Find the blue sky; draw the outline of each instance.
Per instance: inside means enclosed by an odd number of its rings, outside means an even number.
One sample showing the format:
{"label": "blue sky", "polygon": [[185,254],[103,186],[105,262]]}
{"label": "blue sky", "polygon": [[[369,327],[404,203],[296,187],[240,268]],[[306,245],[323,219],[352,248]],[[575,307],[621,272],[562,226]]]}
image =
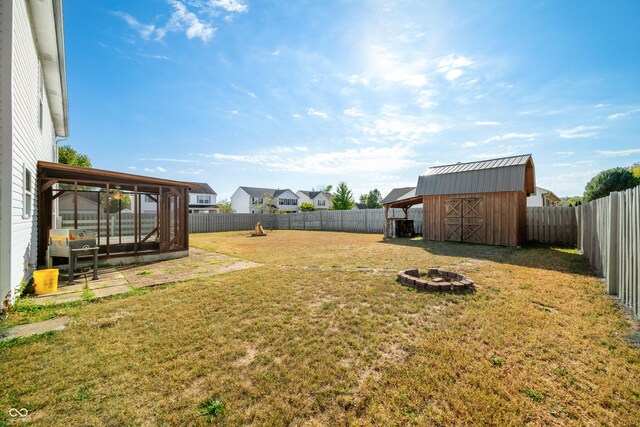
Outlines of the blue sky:
{"label": "blue sky", "polygon": [[173,179],[209,183],[222,198],[228,198],[239,185],[299,189],[346,181],[356,196],[377,186],[385,195],[392,187],[415,185],[419,174],[434,165],[528,153],[534,156],[537,184],[562,195],[582,194],[586,182],[600,170],[640,162],[640,1],[529,1],[227,0],[64,0],[71,145],[91,157],[94,167]]}

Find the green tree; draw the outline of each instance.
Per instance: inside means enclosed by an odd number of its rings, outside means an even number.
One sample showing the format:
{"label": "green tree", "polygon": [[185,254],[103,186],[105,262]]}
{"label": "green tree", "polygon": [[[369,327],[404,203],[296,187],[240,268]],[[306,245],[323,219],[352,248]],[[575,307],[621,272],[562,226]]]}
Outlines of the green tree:
{"label": "green tree", "polygon": [[317,208],[311,203],[309,202],[304,202],[300,204],[299,209],[299,210],[303,212],[312,211],[316,211]]}
{"label": "green tree", "polygon": [[253,205],[253,212],[255,213],[270,214],[274,214],[278,213],[277,202],[276,198],[272,194],[264,193],[261,202],[255,202]]}
{"label": "green tree", "polygon": [[367,204],[368,194],[361,194],[359,197],[359,203]]}
{"label": "green tree", "polygon": [[79,153],[69,145],[58,146],[58,163],[77,166],[86,167],[92,167],[92,163],[88,155]]}
{"label": "green tree", "polygon": [[635,177],[639,179],[640,179],[640,163],[636,163],[630,167],[630,170],[634,176]]}
{"label": "green tree", "polygon": [[[121,193],[118,189],[110,189],[109,206],[109,213],[111,214],[120,212],[121,210],[130,209],[131,207],[131,198],[129,195]],[[101,193],[100,197],[101,201],[100,202],[102,206],[106,205],[105,203],[106,193]],[[120,195],[120,199],[116,199],[115,196],[119,193]]]}
{"label": "green tree", "polygon": [[367,208],[370,209],[377,209],[382,207],[382,197],[380,191],[376,188],[375,188],[369,192],[366,199]]}
{"label": "green tree", "polygon": [[583,198],[584,202],[588,202],[599,198],[608,196],[611,192],[618,191],[622,191],[636,186],[640,184],[640,179],[635,177],[629,169],[618,167],[603,171],[592,178],[586,186]]}
{"label": "green tree", "polygon": [[337,186],[335,194],[332,201],[332,206],[333,210],[350,210],[354,207],[355,203],[352,195],[352,191],[350,190],[345,182],[340,182]]}
{"label": "green tree", "polygon": [[229,200],[225,199],[219,202],[218,203],[218,208],[220,213],[233,213],[234,211],[232,204]]}

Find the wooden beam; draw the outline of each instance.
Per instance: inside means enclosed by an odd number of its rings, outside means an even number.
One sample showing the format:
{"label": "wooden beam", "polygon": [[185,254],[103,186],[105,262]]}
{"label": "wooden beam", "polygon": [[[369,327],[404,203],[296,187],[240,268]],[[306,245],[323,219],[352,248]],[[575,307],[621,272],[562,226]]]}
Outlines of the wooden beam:
{"label": "wooden beam", "polygon": [[41,185],[40,189],[40,193],[42,193],[50,188],[58,182],[58,179],[51,179]]}
{"label": "wooden beam", "polygon": [[78,193],[78,184],[76,180],[74,183],[74,195],[73,199],[74,211],[74,228],[77,229],[78,227],[78,217],[77,219],[78,213],[77,205]]}

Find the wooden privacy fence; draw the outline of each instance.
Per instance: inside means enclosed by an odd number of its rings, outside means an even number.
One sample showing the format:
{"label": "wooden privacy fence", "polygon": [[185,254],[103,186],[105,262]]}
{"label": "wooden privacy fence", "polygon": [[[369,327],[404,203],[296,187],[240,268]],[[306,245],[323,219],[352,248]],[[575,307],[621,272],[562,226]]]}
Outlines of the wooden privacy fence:
{"label": "wooden privacy fence", "polygon": [[[120,230],[122,236],[133,236],[135,231],[134,218],[134,213],[114,213],[109,215],[109,234],[111,238],[120,235]],[[95,213],[79,213],[77,220],[78,229],[86,230],[96,232],[101,236],[106,236],[106,214],[101,214],[99,224],[98,221],[98,215]],[[157,225],[157,215],[154,213],[140,214],[140,235],[144,236],[153,230]],[[58,228],[74,228],[75,223],[73,214],[64,213],[59,216]]]}
{"label": "wooden privacy fence", "polygon": [[527,207],[527,240],[535,242],[571,246],[577,246],[577,230],[576,212],[574,207]]}
{"label": "wooden privacy fence", "polygon": [[[256,222],[260,221],[265,229],[294,230],[312,230],[358,232],[367,233],[383,233],[384,225],[384,209],[369,209],[368,210],[334,211],[323,211],[303,212],[280,215],[250,214],[210,214],[196,213],[190,214],[189,231],[194,233],[245,230],[252,230],[255,226]],[[414,219],[414,226],[417,233],[422,233],[422,209],[409,209],[409,219]]]}
{"label": "wooden privacy fence", "polygon": [[578,238],[578,247],[594,269],[606,279],[608,293],[619,297],[622,303],[631,308],[636,317],[640,317],[640,186],[625,191],[612,193],[608,196],[583,204],[577,208]]}

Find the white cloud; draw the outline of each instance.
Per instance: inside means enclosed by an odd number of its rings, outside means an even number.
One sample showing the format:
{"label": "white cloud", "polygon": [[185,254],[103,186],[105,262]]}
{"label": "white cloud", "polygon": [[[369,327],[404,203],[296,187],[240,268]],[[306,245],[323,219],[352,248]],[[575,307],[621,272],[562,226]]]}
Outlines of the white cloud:
{"label": "white cloud", "polygon": [[308,147],[304,146],[278,146],[270,150],[270,152],[275,153],[285,153],[300,152],[304,152],[308,151]]}
{"label": "white cloud", "polygon": [[[135,17],[123,12],[114,12],[115,15],[120,17],[144,39],[162,40],[168,32],[184,32],[188,39],[198,39],[207,42],[214,36],[216,29],[211,21],[212,17],[217,17],[221,10],[228,13],[224,18],[228,22],[232,20],[232,13],[240,14],[248,11],[248,4],[242,0],[167,0],[168,5],[172,5],[173,11],[167,23],[163,26],[141,23]],[[159,56],[155,59],[166,59]]]}
{"label": "white cloud", "polygon": [[438,64],[439,66],[438,71],[443,74],[447,80],[454,80],[460,77],[464,74],[464,68],[471,66],[473,62],[467,58],[463,56],[455,56],[453,53],[447,56],[440,59]]}
{"label": "white cloud", "polygon": [[346,109],[343,111],[344,115],[350,116],[353,117],[363,117],[364,115],[362,112],[355,107],[351,107],[353,108]]}
{"label": "white cloud", "polygon": [[501,123],[494,121],[478,121],[474,122],[474,125],[479,126],[497,126],[501,124]]}
{"label": "white cloud", "polygon": [[513,139],[525,139],[532,140],[536,137],[536,133],[523,133],[509,132],[485,138],[479,141],[466,141],[458,146],[465,148],[470,148],[488,144],[492,142],[508,140]]}
{"label": "white cloud", "polygon": [[556,132],[560,138],[566,139],[583,138],[590,138],[595,137],[600,133],[595,130],[602,128],[599,126],[578,126],[573,128],[567,129],[557,129]]}
{"label": "white cloud", "polygon": [[237,110],[231,110],[230,113],[235,115],[239,114],[239,111]]}
{"label": "white cloud", "polygon": [[135,170],[138,168],[134,166],[130,166],[128,167],[127,168],[127,169],[131,170]]}
{"label": "white cloud", "polygon": [[426,74],[428,62],[422,58],[415,60],[415,55],[411,54],[402,55],[395,47],[380,45],[371,45],[370,58],[372,68],[372,72],[376,77],[385,81],[412,87],[422,87],[428,84],[428,80]]}
{"label": "white cloud", "polygon": [[204,173],[204,169],[186,169],[184,170],[180,170],[179,172],[180,174],[195,175],[199,175],[203,173]]}
{"label": "white cloud", "polygon": [[137,160],[144,161],[157,161],[168,162],[187,163],[199,163],[199,161],[198,160],[188,159],[168,158],[140,158]]}
{"label": "white cloud", "polygon": [[144,168],[144,171],[147,172],[154,172],[154,169],[148,168]]}
{"label": "white cloud", "polygon": [[560,157],[569,157],[575,154],[573,151],[565,151],[563,152],[555,152],[554,154]]}
{"label": "white cloud", "polygon": [[318,111],[313,108],[308,108],[307,113],[308,116],[319,117],[325,119],[329,118],[328,117],[328,114],[324,112]]}
{"label": "white cloud", "polygon": [[188,10],[185,4],[177,0],[168,0],[174,9],[170,19],[165,28],[169,31],[180,31],[184,30],[188,39],[199,38],[203,41],[209,41],[213,36],[216,29],[209,24],[200,20],[196,14]]}
{"label": "white cloud", "polygon": [[425,90],[421,90],[418,94],[417,103],[420,107],[425,109],[436,106],[439,104],[432,99],[435,95],[435,91],[431,89],[427,89]]}
{"label": "white cloud", "polygon": [[423,140],[427,134],[436,133],[442,131],[442,126],[434,123],[430,124],[421,124],[424,120],[411,116],[388,116],[383,118],[375,120],[371,125],[363,128],[364,132],[375,137],[380,137],[392,141],[397,140],[411,142],[417,142]]}
{"label": "white cloud", "polygon": [[596,153],[600,154],[607,157],[619,157],[628,156],[636,154],[640,154],[640,148],[633,148],[635,149],[619,150],[597,150]]}
{"label": "white cloud", "polygon": [[[144,39],[149,39],[155,32],[158,37],[156,26],[149,24],[144,24],[140,23],[137,19],[132,16],[128,14],[123,12],[118,11],[112,13],[121,18],[134,30]],[[162,38],[161,36],[157,38]]]}
{"label": "white cloud", "polygon": [[244,13],[248,11],[248,5],[242,0],[210,0],[206,3],[213,8],[221,8],[229,12]]}
{"label": "white cloud", "polygon": [[206,156],[218,160],[258,165],[262,165],[266,170],[276,171],[297,172],[334,175],[343,174],[347,171],[352,174],[363,174],[383,170],[387,172],[399,171],[409,167],[414,167],[422,164],[413,160],[415,153],[407,144],[398,144],[390,147],[366,147],[362,148],[311,154],[301,153],[294,154],[290,157],[279,156],[224,154],[217,153]]}
{"label": "white cloud", "polygon": [[299,114],[295,113],[291,115],[293,116],[292,117],[296,119],[300,119],[303,117]]}
{"label": "white cloud", "polygon": [[156,169],[159,172],[163,172],[161,173],[167,172],[167,169],[163,168],[164,167],[157,166]]}
{"label": "white cloud", "polygon": [[620,112],[612,114],[608,116],[608,119],[616,119],[624,117],[637,112],[640,112],[640,108],[632,108],[634,109],[630,109],[624,112]]}
{"label": "white cloud", "polygon": [[369,84],[369,78],[360,75],[354,74],[353,75],[347,76],[346,79],[350,84],[360,84],[365,85],[365,86]]}

